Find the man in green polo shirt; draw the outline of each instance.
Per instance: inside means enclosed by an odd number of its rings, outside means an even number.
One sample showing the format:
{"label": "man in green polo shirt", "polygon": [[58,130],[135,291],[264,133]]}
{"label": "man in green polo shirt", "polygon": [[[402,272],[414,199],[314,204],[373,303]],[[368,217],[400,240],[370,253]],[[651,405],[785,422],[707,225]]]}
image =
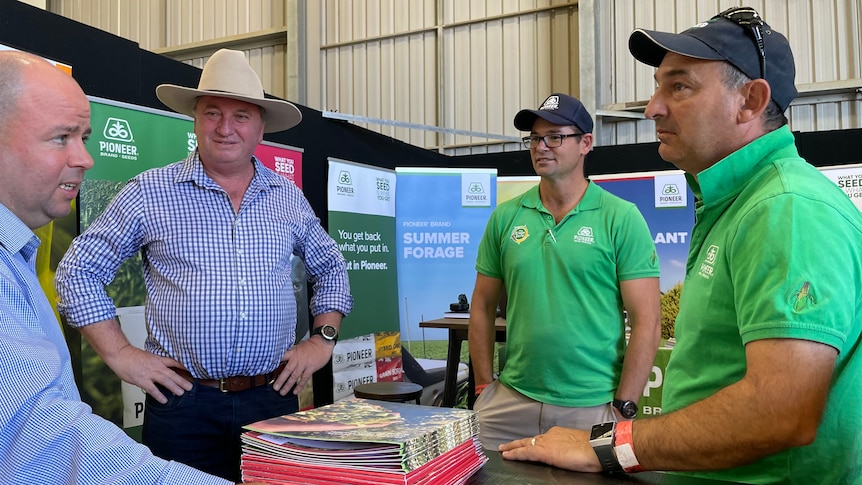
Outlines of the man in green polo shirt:
{"label": "man in green polo shirt", "polygon": [[[513,119],[517,129],[531,133],[524,139],[540,183],[522,195],[500,204],[491,216],[479,247],[469,327],[469,347],[479,392],[475,405],[483,446],[496,450],[501,443],[545,432],[553,426],[587,426],[597,421],[633,419],[654,361],[660,338],[659,264],[651,234],[637,206],[602,189],[584,176],[584,159],[593,146],[593,120],[579,99],[555,92],[537,110],[523,109]],[[506,364],[498,380],[492,382],[495,311],[504,287],[508,295]],[[628,312],[631,336],[627,347],[623,308]]]}
{"label": "man in green polo shirt", "polygon": [[644,114],[656,122],[660,156],[685,171],[697,199],[696,217],[676,328],[677,343],[667,367],[662,416],[619,425],[604,436],[583,431],[557,429],[537,439],[533,447],[526,439],[503,446],[505,458],[537,460],[584,471],[602,470],[598,457],[606,456],[605,468],[625,471],[664,470],[746,483],[862,483],[862,356],[858,355],[862,317],[862,216],[844,193],[798,155],[784,112],[796,95],[793,57],[787,39],[764,22],[753,8],[732,8],[679,34],[636,29],[629,38],[630,52],[640,61],[656,67],[657,88]]}

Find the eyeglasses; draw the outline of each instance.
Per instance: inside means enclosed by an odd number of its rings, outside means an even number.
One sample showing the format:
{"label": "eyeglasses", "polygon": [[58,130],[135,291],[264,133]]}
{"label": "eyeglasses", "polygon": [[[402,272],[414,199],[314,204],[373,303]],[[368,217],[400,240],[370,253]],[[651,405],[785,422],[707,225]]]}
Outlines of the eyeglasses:
{"label": "eyeglasses", "polygon": [[526,148],[536,148],[540,141],[544,141],[545,145],[549,148],[553,148],[561,146],[564,139],[568,137],[578,137],[583,136],[583,133],[575,133],[573,134],[550,134],[542,136],[526,136],[522,138],[523,143]]}
{"label": "eyeglasses", "polygon": [[716,16],[729,20],[746,29],[752,36],[759,54],[761,71],[761,78],[765,78],[765,73],[766,61],[763,34],[764,22],[756,10],[749,7],[733,7],[722,12]]}

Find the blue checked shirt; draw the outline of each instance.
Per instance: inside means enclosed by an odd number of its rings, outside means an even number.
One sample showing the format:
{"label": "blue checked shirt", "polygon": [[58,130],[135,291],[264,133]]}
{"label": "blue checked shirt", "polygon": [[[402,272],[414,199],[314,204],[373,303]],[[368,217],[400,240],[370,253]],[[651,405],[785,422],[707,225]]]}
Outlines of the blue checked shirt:
{"label": "blue checked shirt", "polygon": [[139,174],[124,187],[100,217],[73,242],[57,269],[56,282],[60,300],[59,309],[71,325],[80,327],[115,317],[115,307],[103,288],[111,281],[122,262],[141,250],[147,294],[145,316],[149,331],[145,346],[148,351],[180,361],[197,378],[217,378],[271,372],[294,342],[297,308],[291,278],[291,254],[302,258],[313,286],[312,315],[335,311],[347,315],[352,307],[346,263],[334,240],[326,233],[301,191],[290,181],[272,172],[253,157],[256,172],[236,212],[227,193],[207,176],[196,152],[186,160]]}
{"label": "blue checked shirt", "polygon": [[88,406],[82,402],[74,382],[69,352],[54,312],[39,283],[34,266],[39,240],[8,208],[0,203],[0,340],[0,484],[32,483],[97,484],[222,484],[231,483],[175,462],[169,462],[153,456],[145,446],[138,444],[113,424],[93,414]]}

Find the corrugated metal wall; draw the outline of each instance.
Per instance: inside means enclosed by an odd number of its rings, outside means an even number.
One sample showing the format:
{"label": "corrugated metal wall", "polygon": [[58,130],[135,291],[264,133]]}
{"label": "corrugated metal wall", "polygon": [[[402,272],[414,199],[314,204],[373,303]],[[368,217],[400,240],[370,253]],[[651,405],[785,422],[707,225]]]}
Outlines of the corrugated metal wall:
{"label": "corrugated metal wall", "polygon": [[98,28],[139,43],[142,47],[150,49],[164,46],[165,0],[128,0],[124,1],[110,0],[48,0],[48,10],[79,22]]}
{"label": "corrugated metal wall", "polygon": [[137,42],[142,48],[167,55],[201,68],[211,54],[222,46],[245,51],[252,67],[259,75],[267,92],[283,98],[296,99],[299,88],[296,48],[297,40],[291,41],[287,28],[296,12],[296,0],[49,0],[49,10],[59,14]]}
{"label": "corrugated metal wall", "polygon": [[[578,69],[577,2],[560,0],[471,0],[326,0],[321,3],[321,76],[324,87],[320,105],[326,110],[397,122],[444,127],[454,131],[486,133],[512,137],[520,135],[511,124],[515,111],[526,106],[534,107],[551,91],[578,92]],[[437,149],[451,154],[472,153],[478,144],[479,151],[500,150],[500,142],[480,136],[419,130],[390,125],[367,123],[367,127],[416,145]],[[519,146],[509,141],[510,148]]]}
{"label": "corrugated metal wall", "polygon": [[[627,50],[628,35],[636,27],[678,32],[729,7],[744,4],[756,8],[773,27],[788,36],[795,53],[800,97],[788,111],[792,129],[801,131],[862,128],[862,0],[350,0],[48,0],[49,10],[136,41],[143,47],[201,66],[210,53],[222,45],[246,51],[269,93],[340,115],[388,121],[362,125],[413,144],[455,155],[521,149],[516,142],[476,136],[476,132],[510,139],[520,135],[511,124],[517,109],[536,106],[549,92],[562,91],[578,95],[597,114],[597,145],[637,143],[655,141],[653,122],[636,120],[653,90],[653,69],[635,62]],[[417,129],[418,124],[437,129]]]}
{"label": "corrugated metal wall", "polygon": [[[754,7],[771,27],[787,36],[793,50],[797,69],[796,82],[800,95],[787,114],[793,131],[819,131],[862,127],[862,26],[862,0],[754,0],[745,2],[706,0],[615,0],[595,3],[601,10],[599,20],[602,32],[599,57],[608,61],[600,64],[599,105],[610,110],[626,109],[631,105],[640,106],[630,111],[640,112],[654,90],[654,69],[634,61],[627,49],[628,36],[635,27],[658,30],[679,32],[732,6],[743,5]],[[654,127],[651,121],[622,121],[603,124],[599,137],[600,145],[621,144],[655,141]]]}

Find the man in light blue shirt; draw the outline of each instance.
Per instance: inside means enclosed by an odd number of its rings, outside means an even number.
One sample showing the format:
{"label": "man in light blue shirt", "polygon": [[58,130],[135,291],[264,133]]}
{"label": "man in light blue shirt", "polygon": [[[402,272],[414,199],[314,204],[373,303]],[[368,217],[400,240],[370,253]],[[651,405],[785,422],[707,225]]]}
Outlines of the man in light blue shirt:
{"label": "man in light blue shirt", "polygon": [[138,444],[113,424],[91,413],[91,408],[82,402],[73,377],[70,355],[56,317],[39,283],[34,266],[39,241],[33,230],[69,213],[71,201],[76,197],[85,172],[94,164],[83,144],[91,133],[89,101],[73,78],[39,57],[19,52],[0,51],[0,229],[0,376],[0,483],[161,484],[221,484],[230,483],[179,463],[156,458],[145,446]]}
{"label": "man in light blue shirt", "polygon": [[[310,377],[330,360],[342,319],[353,308],[345,262],[334,240],[324,230],[306,198],[292,182],[264,167],[253,154],[265,133],[285,130],[298,124],[302,115],[293,103],[265,97],[261,84],[242,52],[222,48],[207,61],[197,89],[171,85],[160,85],[155,94],[174,110],[193,117],[198,147],[187,159],[137,175],[120,192],[93,225],[75,239],[57,269],[58,308],[120,378],[147,391],[142,438],[158,457],[173,459],[232,480],[239,480],[242,425],[298,411],[298,394]],[[145,316],[148,332],[144,351],[131,346],[116,321],[115,306],[104,290],[123,261],[141,252],[147,293]],[[290,257],[301,257],[314,289],[309,308],[314,316],[311,338],[295,343],[296,312]]]}

